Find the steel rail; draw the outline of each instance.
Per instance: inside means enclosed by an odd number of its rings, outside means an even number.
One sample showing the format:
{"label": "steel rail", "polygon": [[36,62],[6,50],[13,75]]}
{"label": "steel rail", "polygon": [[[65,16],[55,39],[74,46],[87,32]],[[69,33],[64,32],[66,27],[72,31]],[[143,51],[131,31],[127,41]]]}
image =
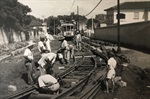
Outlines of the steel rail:
{"label": "steel rail", "polygon": [[[52,98],[53,99],[60,99],[72,96],[72,94],[78,91],[79,89],[84,88],[89,78],[91,77],[97,66],[95,59],[92,57],[92,58],[94,61],[93,69],[90,71],[90,73],[79,82],[77,83],[79,84],[77,84],[71,88],[67,90],[59,95]],[[82,65],[81,63],[80,66]]]}
{"label": "steel rail", "polygon": [[[3,99],[18,99],[26,96],[31,94],[32,93],[36,91],[36,88],[32,86],[30,87],[15,93],[9,96],[4,97]],[[72,66],[65,71],[61,73],[58,77],[61,77],[61,76],[64,77],[68,72],[72,70],[72,69],[76,63],[74,62],[76,62],[75,57],[76,56],[73,57],[74,63],[73,61],[73,66]],[[56,78],[58,79],[60,78]]]}
{"label": "steel rail", "polygon": [[82,64],[85,59],[84,55],[82,55],[82,59],[80,63],[77,65],[76,64],[76,60],[74,55],[74,61],[73,65],[63,72],[59,74],[58,75],[58,76],[63,78],[64,77],[74,70],[79,66]]}
{"label": "steel rail", "polygon": [[36,87],[31,86],[33,87],[30,87],[20,91],[20,92],[15,93],[12,95],[8,96],[2,99],[18,99],[28,95],[31,94],[31,93],[36,91],[35,88]]}
{"label": "steel rail", "polygon": [[[78,82],[73,86],[65,90],[61,93],[57,95],[53,95],[41,94],[35,95],[37,94],[32,94],[30,97],[30,99],[42,99],[40,98],[49,99],[64,99],[72,96],[71,95],[71,94],[77,91],[83,86],[84,86],[89,76],[91,76],[92,72],[95,72],[93,71],[89,71],[88,75],[81,80],[78,81],[80,82]],[[78,65],[74,66],[74,68],[70,70],[75,71],[76,71],[77,68],[81,66],[84,61],[84,60],[83,58],[82,63],[81,61]],[[94,62],[93,68],[97,66],[97,64],[96,66]],[[69,72],[72,73],[74,72]]]}
{"label": "steel rail", "polygon": [[81,99],[93,99],[99,91],[101,86],[102,81],[105,79],[106,75],[106,73],[103,74],[103,75],[99,77],[99,79],[96,83],[95,85],[94,83],[94,86],[88,89],[89,90],[84,93],[82,93],[82,95],[76,98]]}

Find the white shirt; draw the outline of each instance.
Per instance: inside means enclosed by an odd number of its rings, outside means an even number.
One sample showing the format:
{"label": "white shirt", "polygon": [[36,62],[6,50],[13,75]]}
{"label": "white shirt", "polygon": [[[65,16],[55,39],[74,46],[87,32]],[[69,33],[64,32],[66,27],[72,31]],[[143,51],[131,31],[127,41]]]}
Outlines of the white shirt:
{"label": "white shirt", "polygon": [[46,49],[42,41],[39,41],[38,44],[38,49],[40,53],[41,51],[41,47],[43,47],[43,49]]}
{"label": "white shirt", "polygon": [[50,52],[51,52],[50,40],[48,38],[46,42],[45,42],[47,50]]}
{"label": "white shirt", "polygon": [[28,57],[29,60],[33,60],[33,54],[29,48],[27,48],[24,53],[24,56]]}
{"label": "white shirt", "polygon": [[38,64],[42,67],[44,67],[46,65],[46,61],[44,60],[49,59],[49,62],[50,60],[52,64],[55,62],[56,58],[57,55],[54,53],[43,53],[41,58],[38,62]]}
{"label": "white shirt", "polygon": [[109,65],[114,68],[116,68],[117,63],[115,59],[112,57],[108,60],[108,65]]}
{"label": "white shirt", "polygon": [[39,87],[43,87],[48,85],[46,84],[49,83],[53,84],[57,83],[57,79],[52,76],[48,74],[44,75],[43,75],[38,78]]}
{"label": "white shirt", "polygon": [[81,38],[81,34],[77,34],[76,37],[77,42],[78,41],[79,41],[83,40]]}
{"label": "white shirt", "polygon": [[64,48],[69,49],[68,44],[69,43],[65,40],[64,40],[61,45],[61,48]]}

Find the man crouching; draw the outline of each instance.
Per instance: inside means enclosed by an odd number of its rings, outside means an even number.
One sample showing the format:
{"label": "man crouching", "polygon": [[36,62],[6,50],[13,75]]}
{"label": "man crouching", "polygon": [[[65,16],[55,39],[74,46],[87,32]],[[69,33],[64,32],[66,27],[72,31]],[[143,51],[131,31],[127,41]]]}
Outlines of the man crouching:
{"label": "man crouching", "polygon": [[55,94],[59,92],[60,86],[60,85],[56,78],[49,74],[44,74],[46,75],[41,75],[38,79],[38,83],[40,90],[39,88],[40,92],[44,93]]}

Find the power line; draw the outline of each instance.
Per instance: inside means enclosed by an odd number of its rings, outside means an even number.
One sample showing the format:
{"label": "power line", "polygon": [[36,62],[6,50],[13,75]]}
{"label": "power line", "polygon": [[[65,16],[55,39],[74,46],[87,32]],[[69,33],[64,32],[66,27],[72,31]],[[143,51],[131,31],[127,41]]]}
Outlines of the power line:
{"label": "power line", "polygon": [[70,9],[72,9],[73,6],[75,2],[75,0],[74,0]]}
{"label": "power line", "polygon": [[72,2],[72,6],[71,4],[69,15],[71,12],[71,10],[75,2],[75,0]]}
{"label": "power line", "polygon": [[93,12],[102,1],[103,0],[100,0],[96,6],[86,15],[84,16],[87,16]]}

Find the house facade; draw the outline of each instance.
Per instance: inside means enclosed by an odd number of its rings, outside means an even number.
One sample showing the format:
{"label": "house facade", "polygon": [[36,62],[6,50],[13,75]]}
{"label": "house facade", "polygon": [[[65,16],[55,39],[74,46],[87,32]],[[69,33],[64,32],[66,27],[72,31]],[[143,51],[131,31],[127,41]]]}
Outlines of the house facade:
{"label": "house facade", "polygon": [[[143,2],[125,2],[120,4],[120,13],[125,14],[125,18],[124,19],[120,19],[120,24],[136,23],[137,22],[149,21],[150,19],[150,1],[147,1]],[[116,19],[117,11],[117,6],[112,6],[114,7],[111,7],[107,9],[104,10],[107,12],[107,26],[111,26],[117,24],[117,17]]]}

